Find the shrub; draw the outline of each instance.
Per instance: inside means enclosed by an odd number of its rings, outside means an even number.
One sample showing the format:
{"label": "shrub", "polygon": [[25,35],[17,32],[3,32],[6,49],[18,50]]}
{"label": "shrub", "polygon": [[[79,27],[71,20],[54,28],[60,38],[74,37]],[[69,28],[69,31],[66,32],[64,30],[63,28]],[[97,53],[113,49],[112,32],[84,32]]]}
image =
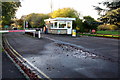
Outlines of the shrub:
{"label": "shrub", "polygon": [[110,25],[109,28],[111,30],[117,30],[118,28],[118,26],[114,25]]}
{"label": "shrub", "polygon": [[117,26],[113,24],[102,24],[104,25],[100,25],[96,28],[99,30],[114,30],[118,29],[118,26]]}

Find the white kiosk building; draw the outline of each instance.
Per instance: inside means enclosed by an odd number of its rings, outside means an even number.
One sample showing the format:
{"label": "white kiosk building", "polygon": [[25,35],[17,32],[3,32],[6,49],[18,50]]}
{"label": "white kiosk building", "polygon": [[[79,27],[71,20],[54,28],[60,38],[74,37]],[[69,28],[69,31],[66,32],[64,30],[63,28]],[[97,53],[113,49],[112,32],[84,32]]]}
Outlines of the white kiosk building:
{"label": "white kiosk building", "polygon": [[46,19],[44,20],[47,28],[48,28],[48,33],[57,34],[72,34],[72,21],[77,19],[73,18],[48,18],[50,19]]}

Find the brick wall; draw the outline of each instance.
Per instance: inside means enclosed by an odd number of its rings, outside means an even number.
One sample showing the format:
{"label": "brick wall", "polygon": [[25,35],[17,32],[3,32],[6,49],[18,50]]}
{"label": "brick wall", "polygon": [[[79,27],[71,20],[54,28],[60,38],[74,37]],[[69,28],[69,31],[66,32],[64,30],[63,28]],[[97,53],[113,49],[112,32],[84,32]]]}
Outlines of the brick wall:
{"label": "brick wall", "polygon": [[49,28],[48,33],[57,34],[67,34],[67,30],[65,29],[50,29]]}

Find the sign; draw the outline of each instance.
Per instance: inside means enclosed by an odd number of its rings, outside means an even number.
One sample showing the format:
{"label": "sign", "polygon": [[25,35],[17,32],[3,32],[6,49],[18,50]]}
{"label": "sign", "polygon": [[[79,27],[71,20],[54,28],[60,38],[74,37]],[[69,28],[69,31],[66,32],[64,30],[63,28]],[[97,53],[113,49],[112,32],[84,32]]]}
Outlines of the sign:
{"label": "sign", "polygon": [[97,32],[93,29],[92,32],[93,33]]}
{"label": "sign", "polygon": [[26,28],[28,28],[28,22],[26,20]]}

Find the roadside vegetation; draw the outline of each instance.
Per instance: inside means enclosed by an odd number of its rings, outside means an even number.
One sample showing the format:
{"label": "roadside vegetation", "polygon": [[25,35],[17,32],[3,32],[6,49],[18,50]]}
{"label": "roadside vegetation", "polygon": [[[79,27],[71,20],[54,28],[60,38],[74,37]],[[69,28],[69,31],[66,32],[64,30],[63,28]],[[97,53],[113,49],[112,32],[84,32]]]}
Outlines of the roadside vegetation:
{"label": "roadside vegetation", "polygon": [[90,36],[97,37],[101,37],[114,38],[119,39],[120,37],[120,35],[116,35],[108,34],[94,34],[82,33],[77,33],[78,36]]}
{"label": "roadside vegetation", "polygon": [[3,27],[9,28],[12,23],[15,23],[13,22],[15,21],[11,20],[15,18],[15,16],[17,10],[21,5],[21,3],[19,2],[13,2],[15,1],[11,2],[1,2],[0,0],[0,6],[2,10],[0,14],[2,15],[0,21],[0,28],[5,28]]}
{"label": "roadside vegetation", "polygon": [[98,31],[95,33],[100,34],[108,34],[115,35],[119,35],[119,31]]}

